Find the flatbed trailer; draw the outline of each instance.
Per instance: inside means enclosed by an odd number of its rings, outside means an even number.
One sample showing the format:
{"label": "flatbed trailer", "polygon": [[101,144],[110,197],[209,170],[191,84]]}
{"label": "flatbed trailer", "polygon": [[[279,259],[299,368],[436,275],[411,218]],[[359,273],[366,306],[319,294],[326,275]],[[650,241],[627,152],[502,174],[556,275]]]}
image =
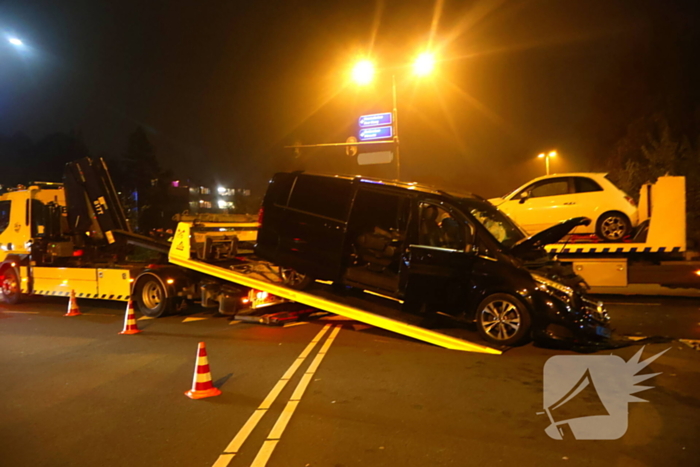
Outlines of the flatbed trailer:
{"label": "flatbed trailer", "polygon": [[545,250],[556,255],[561,262],[571,263],[575,271],[585,279],[590,286],[593,294],[635,294],[700,296],[700,261],[689,261],[686,242],[686,201],[685,176],[662,176],[655,183],[644,185],[641,190],[638,210],[640,217],[640,224],[633,236],[620,243],[611,243],[600,241],[593,236],[578,236],[573,234],[560,243],[547,245]]}

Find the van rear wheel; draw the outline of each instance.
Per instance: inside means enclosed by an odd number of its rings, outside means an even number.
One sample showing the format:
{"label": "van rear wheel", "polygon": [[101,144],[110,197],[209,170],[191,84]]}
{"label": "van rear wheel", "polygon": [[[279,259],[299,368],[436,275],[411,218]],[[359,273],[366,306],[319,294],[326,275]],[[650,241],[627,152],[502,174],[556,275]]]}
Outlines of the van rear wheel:
{"label": "van rear wheel", "polygon": [[279,273],[284,285],[290,288],[297,290],[302,290],[306,288],[310,285],[313,280],[310,276],[301,273],[291,268],[279,267]]}
{"label": "van rear wheel", "polygon": [[530,337],[531,316],[524,304],[517,298],[508,294],[499,293],[488,296],[480,303],[476,312],[476,321],[479,334],[491,344],[499,345],[512,346],[524,343]]}

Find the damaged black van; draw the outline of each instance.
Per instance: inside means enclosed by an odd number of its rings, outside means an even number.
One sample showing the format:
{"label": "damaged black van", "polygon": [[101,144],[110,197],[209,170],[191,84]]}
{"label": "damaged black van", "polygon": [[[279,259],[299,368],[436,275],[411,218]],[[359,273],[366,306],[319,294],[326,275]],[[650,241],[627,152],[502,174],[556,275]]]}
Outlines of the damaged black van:
{"label": "damaged black van", "polygon": [[585,218],[571,219],[529,238],[509,217],[485,200],[472,194],[453,194],[417,184],[355,177],[315,175],[296,172],[276,174],[270,182],[260,213],[260,225],[256,248],[256,255],[279,265],[287,286],[301,289],[318,279],[359,288],[402,300],[407,311],[427,313],[440,311],[476,323],[479,333],[489,342],[500,345],[517,345],[533,337],[582,342],[605,340],[610,336],[609,318],[602,304],[588,297],[584,280],[549,256],[542,246],[560,240],[575,226],[591,222]]}

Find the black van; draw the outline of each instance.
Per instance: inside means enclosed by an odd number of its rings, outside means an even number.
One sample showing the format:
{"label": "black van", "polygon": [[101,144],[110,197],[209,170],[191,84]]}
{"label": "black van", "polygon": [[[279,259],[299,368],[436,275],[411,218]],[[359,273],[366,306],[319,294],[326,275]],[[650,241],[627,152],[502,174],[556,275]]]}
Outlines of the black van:
{"label": "black van", "polygon": [[571,270],[550,258],[542,246],[558,241],[575,226],[590,223],[586,218],[571,219],[529,238],[512,220],[483,198],[469,194],[453,194],[416,184],[355,177],[317,175],[296,172],[276,174],[270,182],[261,210],[256,255],[279,265],[287,286],[304,289],[314,278],[359,288],[402,300],[408,312],[442,312],[475,322],[481,335],[490,342],[503,345],[518,345],[532,336],[577,341],[603,340],[609,337],[608,316],[602,305],[586,296],[587,284]]}

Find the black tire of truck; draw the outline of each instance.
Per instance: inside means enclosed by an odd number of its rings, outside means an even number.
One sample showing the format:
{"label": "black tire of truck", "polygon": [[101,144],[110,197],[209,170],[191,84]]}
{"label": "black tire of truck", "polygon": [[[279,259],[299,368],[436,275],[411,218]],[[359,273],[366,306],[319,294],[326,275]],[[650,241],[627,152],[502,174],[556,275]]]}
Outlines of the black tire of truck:
{"label": "black tire of truck", "polygon": [[5,270],[0,286],[5,303],[12,305],[19,303],[22,299],[22,296],[19,279],[14,268],[9,268]]}
{"label": "black tire of truck", "polygon": [[166,286],[162,279],[154,274],[149,274],[141,277],[136,284],[134,292],[134,298],[137,304],[139,312],[147,317],[156,318],[170,314],[173,309],[173,297],[169,297],[167,293]]}

